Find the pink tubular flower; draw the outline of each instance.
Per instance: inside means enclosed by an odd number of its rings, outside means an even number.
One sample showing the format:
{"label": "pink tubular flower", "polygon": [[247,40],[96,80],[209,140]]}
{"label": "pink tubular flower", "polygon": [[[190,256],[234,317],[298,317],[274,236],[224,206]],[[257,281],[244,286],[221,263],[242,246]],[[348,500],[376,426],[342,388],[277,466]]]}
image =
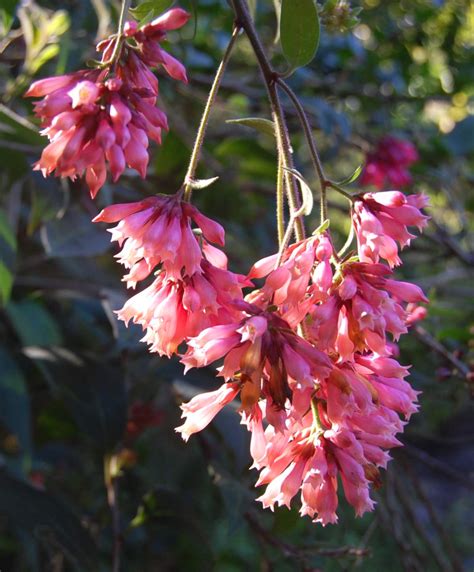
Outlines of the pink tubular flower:
{"label": "pink tubular flower", "polygon": [[310,338],[317,347],[328,352],[336,352],[340,361],[351,360],[356,352],[372,351],[382,355],[389,353],[386,341],[386,332],[391,333],[395,341],[402,334],[407,332],[407,314],[401,302],[428,302],[422,291],[417,285],[392,280],[385,277],[391,273],[389,268],[381,264],[355,263],[348,263],[342,266],[340,281],[333,286],[332,295],[325,301],[314,307],[311,313],[311,322],[309,330]]}
{"label": "pink tubular flower", "polygon": [[420,210],[428,205],[428,197],[422,194],[406,196],[396,190],[376,193],[366,193],[358,197],[354,203],[353,222],[357,238],[360,261],[367,262],[378,262],[380,258],[387,260],[391,267],[401,264],[398,254],[397,241],[401,248],[410,244],[410,240],[416,237],[407,231],[407,226],[416,226],[420,231],[427,225],[428,217],[422,214]]}
{"label": "pink tubular flower", "polygon": [[[228,271],[226,255],[207,241],[224,245],[224,231],[221,225],[205,216],[192,204],[182,201],[180,193],[170,196],[158,195],[133,203],[112,205],[104,209],[95,217],[94,222],[118,222],[117,226],[111,229],[112,240],[117,241],[122,248],[116,257],[129,270],[124,279],[129,287],[134,287],[155,272],[155,279],[152,284],[128,300],[117,316],[127,324],[131,321],[142,326],[146,333],[142,341],[150,344],[150,350],[169,357],[176,352],[180,344],[208,327],[228,323],[240,318],[241,312],[234,303],[243,299],[242,289],[251,284],[245,277]],[[191,226],[193,221],[198,228],[193,230]]]}
{"label": "pink tubular flower", "polygon": [[330,374],[317,385],[310,400],[311,406],[305,405],[302,415],[295,417],[293,410],[297,405],[296,389],[282,431],[269,424],[264,434],[265,454],[259,450],[255,465],[262,472],[256,486],[268,485],[260,500],[264,507],[273,508],[274,504],[290,506],[292,498],[300,492],[302,515],[307,515],[324,525],[336,522],[338,474],[341,478],[346,499],[354,507],[358,517],[374,508],[374,504],[369,495],[370,484],[379,485],[379,468],[386,468],[390,457],[386,450],[401,445],[395,435],[403,430],[403,424],[396,412],[402,413],[408,418],[416,409],[417,395],[404,380],[409,369],[401,366],[393,359],[370,354],[359,359],[352,365],[335,366]]}
{"label": "pink tubular flower", "polygon": [[275,313],[262,311],[258,307],[242,302],[236,305],[248,315],[240,321],[206,329],[188,342],[189,349],[182,360],[187,369],[194,367],[203,367],[224,356],[224,364],[220,374],[227,380],[237,377],[245,381],[242,390],[242,400],[247,411],[263,396],[268,397],[276,410],[282,410],[291,394],[289,379],[293,380],[296,386],[312,387],[315,380],[323,378],[329,374],[332,364],[329,358],[291,330],[286,322]]}
{"label": "pink tubular flower", "polygon": [[158,94],[158,81],[147,66],[162,66],[171,77],[187,82],[183,66],[158,46],[165,37],[166,31],[184,25],[190,16],[184,11],[178,8],[169,11],[156,20],[140,29],[133,23],[127,23],[126,38],[134,37],[138,47],[145,46],[161,56],[151,59],[140,48],[136,53],[125,40],[115,62],[110,61],[117,40],[114,35],[98,45],[98,49],[103,52],[101,68],[81,71],[53,78],[47,78],[33,83],[26,93],[26,97],[43,97],[41,101],[34,103],[35,113],[41,120],[42,132],[51,141],[34,167],[46,176],[54,172],[56,176],[74,178],[84,175],[93,198],[104,184],[109,170],[115,183],[128,165],[145,178],[148,161],[148,149],[149,139],[161,143],[161,131],[168,128],[166,114],[155,106]]}
{"label": "pink tubular flower", "polygon": [[375,149],[372,153],[368,154],[365,167],[361,177],[361,184],[366,185],[371,184],[375,186],[379,189],[383,188],[387,180],[393,185],[399,188],[411,183],[412,179],[408,169],[409,166],[418,161],[419,157],[416,147],[410,142],[391,136],[386,136],[379,141]]}
{"label": "pink tubular flower", "polygon": [[[113,241],[117,241],[122,248],[116,258],[130,271],[124,278],[129,286],[135,287],[138,282],[148,277],[157,266],[162,264],[169,277],[180,279],[183,274],[190,277],[201,271],[202,253],[198,239],[191,227],[192,221],[199,227],[204,238],[221,246],[224,246],[224,231],[221,225],[199,212],[197,208],[188,203],[182,201],[179,195],[158,195],[133,203],[112,205],[104,209],[94,218],[94,222],[120,222],[117,226],[110,230]],[[211,247],[206,243],[205,249],[209,252]]]}
{"label": "pink tubular flower", "polygon": [[226,405],[232,401],[240,391],[240,383],[224,383],[218,390],[197,395],[189,402],[182,405],[182,417],[185,418],[185,423],[176,429],[182,436],[186,442],[191,435],[204,429],[222,409]]}
{"label": "pink tubular flower", "polygon": [[277,254],[265,258],[255,263],[247,276],[251,279],[267,277],[264,286],[260,289],[253,292],[247,297],[248,301],[264,308],[270,305],[278,306],[282,317],[293,327],[299,324],[304,318],[314,302],[325,299],[332,283],[333,275],[330,259],[333,254],[333,247],[328,235],[324,233],[299,242],[292,245],[285,250],[279,264],[278,268],[274,268],[279,258]]}
{"label": "pink tubular flower", "polygon": [[245,284],[244,277],[216,267],[203,258],[199,271],[190,276],[174,277],[163,271],[158,273],[154,282],[148,287],[128,300],[122,309],[117,312],[119,318],[127,324],[131,321],[142,326],[146,333],[142,341],[150,344],[150,350],[169,357],[177,351],[179,345],[188,338],[196,336],[204,329],[214,325],[230,322],[239,315],[234,306],[234,301],[242,298],[242,288]]}

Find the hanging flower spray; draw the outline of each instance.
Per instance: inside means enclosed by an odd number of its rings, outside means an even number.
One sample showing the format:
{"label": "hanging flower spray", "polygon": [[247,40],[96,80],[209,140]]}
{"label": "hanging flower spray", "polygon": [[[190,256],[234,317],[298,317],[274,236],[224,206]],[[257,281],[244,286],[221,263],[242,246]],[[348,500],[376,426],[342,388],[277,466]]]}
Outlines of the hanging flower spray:
{"label": "hanging flower spray", "polygon": [[[400,265],[399,249],[409,245],[413,228],[424,229],[428,219],[422,212],[428,198],[391,190],[355,195],[326,176],[305,112],[295,93],[272,68],[263,49],[244,0],[234,0],[235,26],[209,95],[183,185],[175,194],[150,196],[136,203],[108,205],[93,221],[117,224],[110,231],[121,249],[116,256],[127,272],[123,279],[129,288],[139,288],[118,313],[120,320],[141,324],[151,351],[170,357],[177,353],[187,370],[222,362],[216,373],[221,382],[216,391],[200,394],[182,406],[184,422],[177,430],[185,440],[205,428],[226,404],[239,398],[239,416],[251,434],[250,453],[259,476],[257,485],[266,487],[259,499],[265,508],[290,504],[299,495],[301,513],[324,525],[337,522],[338,483],[358,516],[374,508],[369,489],[380,484],[379,469],[387,467],[390,449],[401,444],[397,437],[412,414],[417,411],[417,394],[406,380],[409,368],[397,362],[396,342],[414,320],[424,315],[425,296],[418,286],[394,279],[393,268]],[[185,68],[159,45],[168,31],[182,27],[190,16],[178,7],[142,26],[125,19],[129,8],[125,2],[117,34],[98,44],[102,57],[94,69],[36,81],[25,95],[44,98],[34,105],[49,143],[35,167],[46,175],[75,178],[83,176],[94,197],[110,173],[115,182],[128,166],[146,177],[149,139],[160,143],[162,130],[168,128],[167,118],[157,105],[158,81],[150,68],[162,68],[171,78],[187,82]],[[254,49],[269,96],[278,154],[277,219],[279,245],[275,253],[255,263],[246,277],[229,271],[223,227],[200,212],[192,203],[192,191],[201,184],[194,178],[209,118],[228,60],[242,30]],[[279,94],[284,93],[294,105],[307,140],[319,183],[321,226],[308,237],[304,217],[312,211],[312,192],[293,166],[290,139]],[[370,157],[363,178],[379,186],[403,172],[402,184],[407,182],[407,166],[417,158],[415,148],[386,137],[375,155]],[[338,192],[348,199],[353,227],[344,248],[336,249],[330,232],[327,192]],[[155,279],[146,289],[139,287],[151,274]],[[355,234],[357,250],[348,252]],[[290,219],[284,223],[285,199]]]}

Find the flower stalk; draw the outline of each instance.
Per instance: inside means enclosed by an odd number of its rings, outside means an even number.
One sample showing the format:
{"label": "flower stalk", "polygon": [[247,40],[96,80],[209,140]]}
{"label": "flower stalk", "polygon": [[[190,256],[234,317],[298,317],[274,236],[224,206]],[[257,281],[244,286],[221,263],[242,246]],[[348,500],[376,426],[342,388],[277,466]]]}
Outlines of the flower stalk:
{"label": "flower stalk", "polygon": [[223,58],[218,68],[212,85],[209,94],[197,133],[189,164],[185,177],[184,184],[184,200],[189,202],[191,198],[193,189],[193,183],[207,129],[212,108],[214,104],[229,60],[233,49],[240,32],[240,26],[235,25],[230,40],[224,53]]}

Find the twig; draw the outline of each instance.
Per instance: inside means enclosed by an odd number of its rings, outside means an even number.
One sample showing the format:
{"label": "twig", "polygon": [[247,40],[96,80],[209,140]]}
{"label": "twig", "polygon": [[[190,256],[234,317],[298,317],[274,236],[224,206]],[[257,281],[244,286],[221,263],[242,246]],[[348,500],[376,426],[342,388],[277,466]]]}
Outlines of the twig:
{"label": "twig", "polygon": [[425,465],[436,471],[434,472],[442,473],[451,479],[456,481],[465,487],[471,490],[474,490],[474,480],[471,478],[453,469],[448,465],[426,453],[426,452],[411,445],[404,445],[404,452],[420,461]]}
{"label": "twig", "polygon": [[463,572],[463,565],[452,543],[451,539],[434,508],[433,504],[428,497],[418,477],[413,470],[410,463],[405,458],[401,457],[401,462],[409,477],[413,484],[415,491],[420,499],[425,505],[433,525],[441,539],[448,555],[450,557],[452,568],[455,572]]}
{"label": "twig", "polygon": [[418,325],[414,327],[414,332],[417,338],[452,364],[462,377],[465,377],[468,381],[472,381],[473,372],[471,372],[468,366],[460,360],[421,326]]}
{"label": "twig", "polygon": [[437,542],[431,538],[424,525],[420,521],[414,509],[413,504],[406,491],[406,486],[402,486],[398,479],[396,471],[393,471],[392,476],[394,491],[404,510],[407,517],[407,521],[418,536],[424,543],[428,549],[427,554],[431,555],[442,572],[451,572],[452,568],[442,552],[439,548]]}
{"label": "twig", "polygon": [[332,548],[325,548],[314,546],[297,547],[284,541],[273,535],[261,525],[255,517],[251,513],[246,513],[245,517],[250,526],[265,543],[278,549],[285,558],[293,558],[299,562],[306,570],[309,565],[307,559],[310,554],[324,557],[337,558],[354,557],[359,558],[369,555],[369,550],[365,548],[360,548],[347,546]]}

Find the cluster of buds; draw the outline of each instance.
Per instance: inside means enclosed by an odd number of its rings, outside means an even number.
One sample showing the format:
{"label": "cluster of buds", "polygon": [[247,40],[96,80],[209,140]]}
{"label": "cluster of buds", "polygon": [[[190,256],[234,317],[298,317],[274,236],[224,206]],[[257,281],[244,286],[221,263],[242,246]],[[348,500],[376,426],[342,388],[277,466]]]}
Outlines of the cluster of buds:
{"label": "cluster of buds", "polygon": [[360,7],[356,8],[352,7],[350,3],[346,0],[327,0],[319,10],[319,17],[326,30],[331,33],[343,33],[349,31],[359,23],[359,15],[362,10]]}
{"label": "cluster of buds", "polygon": [[[241,421],[251,433],[250,448],[254,468],[261,472],[256,485],[266,487],[260,499],[264,507],[289,506],[298,494],[301,513],[324,525],[337,522],[338,482],[358,516],[374,508],[369,488],[380,483],[379,469],[387,467],[390,449],[400,445],[397,435],[417,408],[417,394],[405,379],[409,368],[398,364],[397,340],[416,320],[424,318],[426,298],[418,286],[393,279],[393,267],[400,264],[399,251],[414,238],[407,227],[424,228],[428,219],[420,210],[427,205],[427,197],[391,191],[361,194],[353,199],[352,222],[358,245],[357,255],[341,256],[334,247],[329,230],[323,226],[309,238],[280,246],[280,251],[255,263],[246,277],[229,271],[224,248],[225,230],[190,203],[183,188],[173,195],[156,195],[137,202],[107,206],[93,221],[117,224],[109,231],[121,249],[115,257],[127,269],[123,278],[129,288],[140,288],[117,313],[121,320],[142,325],[150,351],[169,357],[177,353],[186,369],[210,366],[219,359],[218,375],[223,380],[218,390],[198,395],[182,406],[184,422],[177,430],[185,440],[205,428],[226,404],[239,397]],[[176,8],[142,27],[129,22],[121,33],[98,44],[103,63],[96,69],[35,82],[27,95],[46,97],[35,106],[50,141],[36,167],[45,172],[73,178],[84,173],[93,196],[106,180],[107,161],[114,180],[119,177],[127,164],[146,176],[148,139],[160,140],[161,130],[167,127],[165,115],[156,107],[158,81],[148,68],[161,65],[172,78],[187,81],[184,67],[159,46],[168,30],[179,28],[188,20],[187,12]],[[381,143],[364,171],[364,181],[382,185],[386,177],[406,183],[406,167],[417,158],[413,146],[387,136]],[[140,404],[132,412],[127,434],[131,440],[148,424],[159,423],[161,418]],[[328,2],[326,6],[346,10],[346,2]]]}
{"label": "cluster of buds", "polygon": [[103,55],[96,69],[84,70],[62,76],[43,79],[33,83],[25,95],[44,98],[34,104],[35,113],[41,120],[42,132],[51,141],[34,167],[46,176],[51,174],[72,179],[84,175],[93,198],[105,182],[109,170],[113,181],[117,181],[127,167],[134,169],[144,178],[146,174],[149,157],[148,152],[149,139],[160,144],[162,130],[168,128],[166,114],[156,106],[159,89],[157,77],[150,71],[150,67],[162,67],[172,78],[186,82],[186,73],[182,64],[161,48],[160,43],[165,37],[167,31],[179,28],[187,22],[190,14],[176,7],[141,28],[134,22],[126,23],[123,35],[115,35],[99,43],[97,48]]}
{"label": "cluster of buds", "polygon": [[361,184],[366,185],[372,185],[381,190],[387,183],[397,188],[403,187],[411,183],[412,178],[408,168],[413,164],[418,161],[419,157],[417,149],[411,142],[397,138],[393,136],[386,136],[379,140],[374,150],[367,155],[366,164],[361,176]]}

